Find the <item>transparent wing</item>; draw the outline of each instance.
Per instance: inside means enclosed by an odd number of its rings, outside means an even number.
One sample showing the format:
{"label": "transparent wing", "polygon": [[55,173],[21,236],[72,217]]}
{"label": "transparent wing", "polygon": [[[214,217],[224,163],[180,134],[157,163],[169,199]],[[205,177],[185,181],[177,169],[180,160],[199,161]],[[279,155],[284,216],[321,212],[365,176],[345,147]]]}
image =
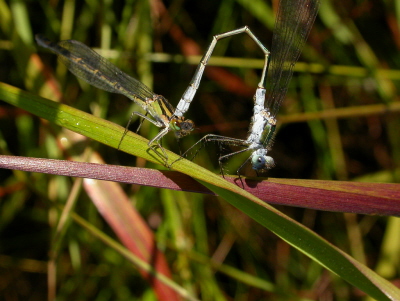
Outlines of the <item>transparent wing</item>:
{"label": "transparent wing", "polygon": [[271,50],[271,58],[268,73],[267,86],[269,90],[266,103],[273,117],[275,117],[287,92],[288,86],[293,73],[293,68],[299,57],[305,42],[308,36],[316,17],[319,6],[319,0],[281,0],[279,5],[277,18],[276,18]]}
{"label": "transparent wing", "polygon": [[64,63],[73,74],[98,88],[110,92],[122,94],[143,106],[145,99],[152,98],[156,95],[144,84],[123,72],[118,68],[93,50],[82,43],[74,40],[67,40],[56,43],[50,41],[41,35],[36,35],[36,40],[41,46],[49,49],[58,55],[59,59]]}

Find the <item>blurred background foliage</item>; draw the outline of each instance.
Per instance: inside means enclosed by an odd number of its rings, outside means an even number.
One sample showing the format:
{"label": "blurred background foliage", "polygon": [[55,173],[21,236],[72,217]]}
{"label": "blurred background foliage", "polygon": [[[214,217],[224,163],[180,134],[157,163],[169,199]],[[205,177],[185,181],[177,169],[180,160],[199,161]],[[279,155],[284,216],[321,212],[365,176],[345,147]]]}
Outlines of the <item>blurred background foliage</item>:
{"label": "blurred background foliage", "polygon": [[[268,173],[270,177],[381,182],[398,182],[400,178],[400,128],[398,91],[400,76],[400,6],[399,2],[374,0],[346,1],[325,0],[295,71],[287,96],[280,111],[279,128],[272,153],[277,166]],[[201,1],[88,0],[84,1],[0,1],[0,81],[76,107],[124,126],[132,112],[141,109],[122,96],[106,93],[77,80],[63,65],[57,63],[56,56],[34,45],[34,34],[42,33],[52,40],[76,39],[94,48],[124,71],[134,76],[176,105],[191,79],[201,56],[215,34],[248,25],[266,46],[270,47],[275,13],[278,2],[233,0]],[[154,231],[160,248],[165,252],[175,281],[204,300],[363,300],[362,294],[315,263],[227,204],[214,197],[142,187],[124,186],[126,194]],[[53,230],[57,219],[49,208],[55,203],[65,203],[75,179],[0,169],[0,295],[2,300],[44,300],[48,294],[47,263]],[[246,137],[252,110],[252,98],[258,83],[263,54],[248,36],[240,35],[219,42],[200,87],[186,117],[195,121],[197,131],[178,142],[171,133],[163,139],[163,146],[173,151],[185,150],[205,134],[211,133],[240,138]],[[58,252],[57,300],[151,300],[155,298],[150,286],[126,260],[90,235],[78,225],[70,223]],[[400,277],[398,219],[314,211],[296,208],[282,207],[282,211],[315,231],[337,246],[389,279],[394,280]],[[0,150],[2,154],[87,161],[89,150],[100,154],[106,163],[141,167],[164,168],[80,137],[15,108],[0,102]],[[75,211],[106,233],[113,235],[84,191],[80,191]],[[195,162],[218,173],[219,148],[211,143],[195,157]],[[234,173],[247,155],[232,158],[224,164],[228,173]],[[147,138],[153,138],[159,129],[145,121],[139,133]],[[233,269],[229,276],[210,263],[210,258]],[[247,283],[245,275],[254,275],[261,282]],[[255,176],[248,167],[245,175]],[[139,119],[130,128],[136,129]]]}

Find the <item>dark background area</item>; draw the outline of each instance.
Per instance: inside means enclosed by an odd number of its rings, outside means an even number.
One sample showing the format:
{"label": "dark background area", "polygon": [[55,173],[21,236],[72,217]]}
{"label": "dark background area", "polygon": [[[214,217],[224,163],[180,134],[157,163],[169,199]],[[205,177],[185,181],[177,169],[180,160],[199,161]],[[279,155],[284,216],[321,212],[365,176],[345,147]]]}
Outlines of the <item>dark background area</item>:
{"label": "dark background area", "polygon": [[[232,0],[204,1],[7,1],[0,13],[0,81],[80,109],[124,126],[132,111],[140,111],[139,107],[123,96],[104,92],[79,81],[58,62],[55,55],[34,44],[34,34],[42,33],[52,40],[74,39],[92,47],[127,73],[142,81],[158,94],[163,94],[175,107],[190,82],[201,56],[211,41],[213,35],[247,25],[268,49],[271,45],[274,15],[279,2]],[[381,182],[399,183],[400,126],[399,112],[387,106],[397,102],[400,73],[400,17],[396,13],[395,3],[380,1],[322,1],[320,11],[295,70],[287,95],[278,114],[278,130],[271,153],[277,165],[264,176],[282,178]],[[142,187],[122,186],[136,208],[151,225],[167,257],[176,282],[206,300],[362,300],[362,294],[349,284],[327,272],[320,266],[226,203],[214,197]],[[0,169],[0,300],[44,300],[47,296],[47,263],[55,221],[53,205],[64,204],[70,193],[74,179]],[[195,121],[196,130],[178,143],[172,133],[163,138],[163,146],[175,152],[184,151],[206,134],[212,133],[242,139],[246,138],[253,108],[253,96],[259,81],[264,55],[249,37],[242,34],[219,42],[186,117]],[[131,265],[114,250],[106,248],[78,225],[71,223],[58,251],[57,300],[141,300],[152,295],[151,288]],[[388,241],[397,241],[398,219],[314,211],[290,207],[279,207],[284,213],[307,226],[352,256],[391,280],[399,277],[399,261],[384,261],[400,251],[398,243],[389,247]],[[62,159],[85,160],[83,147],[91,147],[109,164],[157,168],[163,167],[72,135],[61,128],[1,102],[0,107],[0,150],[2,154]],[[274,291],[245,284],[243,275],[228,276],[193,258],[191,252],[202,254],[271,283]],[[75,211],[109,235],[113,235],[107,224],[99,216],[86,193],[81,191]],[[219,173],[218,159],[220,155],[219,146],[211,142],[199,152],[194,161],[200,165]],[[226,174],[233,174],[248,157],[247,153],[230,158],[224,164]],[[159,129],[145,121],[139,134],[149,139],[155,136]],[[51,78],[54,89],[44,89],[43,65]],[[167,200],[175,200],[178,220],[170,219],[171,206]],[[81,141],[63,148],[63,138]],[[246,176],[256,176],[248,165],[241,173]],[[130,130],[136,130],[140,120],[134,120]],[[204,266],[212,270],[212,277],[203,271]],[[178,224],[181,237],[172,231]],[[333,113],[330,118],[323,117],[326,111]],[[252,59],[259,59],[255,67]],[[230,153],[227,147],[222,154]]]}

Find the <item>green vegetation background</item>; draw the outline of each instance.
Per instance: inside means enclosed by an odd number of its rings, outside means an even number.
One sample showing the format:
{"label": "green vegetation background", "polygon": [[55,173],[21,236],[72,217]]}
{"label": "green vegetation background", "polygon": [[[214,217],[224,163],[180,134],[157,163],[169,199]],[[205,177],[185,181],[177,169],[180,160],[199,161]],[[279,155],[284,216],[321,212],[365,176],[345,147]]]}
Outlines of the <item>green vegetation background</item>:
{"label": "green vegetation background", "polygon": [[[317,20],[295,71],[288,95],[281,108],[278,133],[272,153],[277,165],[267,176],[284,178],[350,180],[377,182],[399,182],[400,124],[398,113],[386,109],[386,105],[398,102],[398,82],[400,78],[400,20],[398,4],[379,1],[323,1]],[[185,58],[181,55],[201,55],[215,34],[248,25],[266,46],[270,46],[273,24],[273,9],[269,2],[236,0],[208,1],[63,1],[0,1],[0,81],[70,105],[124,126],[132,111],[140,109],[122,96],[106,93],[79,81],[57,62],[54,55],[36,47],[33,36],[41,32],[53,40],[73,38],[97,49],[124,71],[135,76],[176,105],[192,77],[198,57]],[[205,300],[287,300],[291,299],[316,300],[331,297],[336,300],[362,300],[362,295],[344,281],[334,276],[225,202],[213,197],[189,193],[166,191],[154,188],[125,186],[124,189],[137,209],[153,229],[160,247],[166,255],[175,281],[199,294]],[[44,300],[47,295],[46,264],[54,219],[49,208],[54,203],[64,203],[70,194],[74,179],[1,170],[0,277],[5,284],[0,292],[8,300]],[[220,67],[206,74],[187,116],[196,122],[196,132],[180,141],[180,149],[185,150],[206,133],[213,133],[240,138],[246,137],[252,106],[252,99],[262,67],[262,54],[250,38],[243,34],[220,42],[212,56],[243,59],[214,60]],[[152,289],[126,260],[75,224],[71,224],[59,250],[58,300],[110,300],[153,299]],[[333,213],[283,207],[282,211],[389,279],[399,278],[399,261],[387,255],[399,254],[398,233],[398,219]],[[89,149],[100,154],[106,163],[157,168],[162,167],[73,135],[58,127],[2,103],[0,109],[0,150],[2,154],[85,161]],[[75,211],[105,232],[113,235],[92,204],[85,192],[81,191]],[[244,271],[270,284],[248,285],[242,275],[230,276],[219,272],[207,261],[211,258],[239,271]],[[211,144],[196,157],[195,162],[218,173],[218,146]],[[159,129],[145,121],[139,134],[147,138],[154,137]],[[225,164],[228,173],[234,173],[246,156],[236,156]],[[179,146],[170,133],[163,141],[164,147],[179,153]],[[39,72],[41,63],[55,73],[55,78],[44,77]],[[57,86],[42,88],[45,80]],[[333,118],[322,118],[327,111],[333,114]],[[254,176],[249,168],[244,173]]]}

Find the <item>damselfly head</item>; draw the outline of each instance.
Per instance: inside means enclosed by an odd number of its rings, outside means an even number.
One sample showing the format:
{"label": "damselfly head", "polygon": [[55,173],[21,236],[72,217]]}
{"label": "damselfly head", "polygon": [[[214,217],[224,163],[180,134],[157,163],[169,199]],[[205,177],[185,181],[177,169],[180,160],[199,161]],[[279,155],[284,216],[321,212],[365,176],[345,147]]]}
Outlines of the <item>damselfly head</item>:
{"label": "damselfly head", "polygon": [[267,151],[264,149],[259,149],[253,153],[251,160],[252,167],[254,170],[261,171],[270,169],[274,167],[275,166],[274,159],[271,157],[266,155]]}
{"label": "damselfly head", "polygon": [[184,117],[174,117],[170,122],[170,126],[173,131],[175,132],[175,136],[178,138],[184,137],[185,136],[189,134],[194,128],[194,123],[192,120],[186,119],[185,121]]}

